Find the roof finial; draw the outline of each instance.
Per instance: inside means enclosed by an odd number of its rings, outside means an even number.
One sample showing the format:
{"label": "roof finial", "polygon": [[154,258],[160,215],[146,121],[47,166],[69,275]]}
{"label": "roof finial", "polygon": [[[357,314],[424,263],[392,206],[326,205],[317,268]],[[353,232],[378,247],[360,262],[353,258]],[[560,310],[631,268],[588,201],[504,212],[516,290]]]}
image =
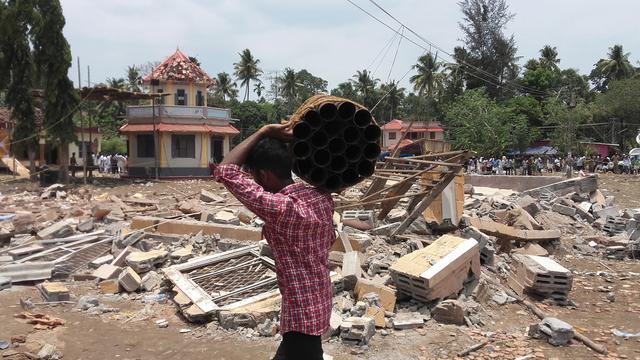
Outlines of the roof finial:
{"label": "roof finial", "polygon": [[176,47],[178,52],[179,50],[180,52],[179,46],[178,44]]}

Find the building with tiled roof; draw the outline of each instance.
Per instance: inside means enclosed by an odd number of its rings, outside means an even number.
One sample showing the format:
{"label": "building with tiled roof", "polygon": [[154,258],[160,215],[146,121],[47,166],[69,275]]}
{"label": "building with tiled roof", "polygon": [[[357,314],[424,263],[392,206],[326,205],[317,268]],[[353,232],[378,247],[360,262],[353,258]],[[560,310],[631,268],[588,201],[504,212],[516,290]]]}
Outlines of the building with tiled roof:
{"label": "building with tiled roof", "polygon": [[231,139],[240,132],[231,124],[233,120],[229,109],[206,106],[207,91],[216,84],[214,80],[185,54],[178,49],[142,78],[142,82],[147,92],[164,94],[155,104],[127,107],[126,124],[120,128],[120,133],[127,137],[128,151],[128,176],[139,177],[155,176],[157,167],[158,176],[165,178],[176,177],[211,176],[210,164],[220,162],[230,149]]}
{"label": "building with tiled roof", "polygon": [[[401,143],[401,147],[408,144],[413,141],[425,139],[428,140],[435,140],[440,141],[444,140],[444,130],[439,122],[423,122],[415,121],[410,129],[409,126],[410,122],[395,119],[381,127],[383,135],[383,148],[388,150],[393,149],[398,142],[404,137],[403,143]],[[404,136],[405,132],[408,135]]]}

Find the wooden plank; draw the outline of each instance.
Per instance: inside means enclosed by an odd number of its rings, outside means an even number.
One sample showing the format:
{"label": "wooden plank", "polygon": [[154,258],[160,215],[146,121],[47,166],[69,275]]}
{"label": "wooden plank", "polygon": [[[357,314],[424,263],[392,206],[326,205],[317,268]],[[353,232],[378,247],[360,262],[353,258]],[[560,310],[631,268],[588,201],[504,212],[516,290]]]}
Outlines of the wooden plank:
{"label": "wooden plank", "polygon": [[171,267],[162,270],[166,277],[196,305],[205,313],[208,314],[220,308],[211,300],[211,296],[200,287],[189,279],[177,269]]}

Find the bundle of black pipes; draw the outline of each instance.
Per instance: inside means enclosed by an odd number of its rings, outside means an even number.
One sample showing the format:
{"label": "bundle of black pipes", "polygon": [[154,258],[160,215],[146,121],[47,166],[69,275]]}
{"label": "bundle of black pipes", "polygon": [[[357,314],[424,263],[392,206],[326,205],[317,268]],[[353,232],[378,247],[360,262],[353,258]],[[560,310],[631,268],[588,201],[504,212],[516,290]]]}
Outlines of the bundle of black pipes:
{"label": "bundle of black pipes", "polygon": [[332,192],[339,192],[374,174],[376,162],[381,152],[380,143],[381,129],[374,121],[370,112],[366,109],[348,100],[331,97],[326,97],[330,99],[320,103],[301,112],[293,128],[294,140],[292,150],[295,160],[293,169],[295,174],[311,184]]}

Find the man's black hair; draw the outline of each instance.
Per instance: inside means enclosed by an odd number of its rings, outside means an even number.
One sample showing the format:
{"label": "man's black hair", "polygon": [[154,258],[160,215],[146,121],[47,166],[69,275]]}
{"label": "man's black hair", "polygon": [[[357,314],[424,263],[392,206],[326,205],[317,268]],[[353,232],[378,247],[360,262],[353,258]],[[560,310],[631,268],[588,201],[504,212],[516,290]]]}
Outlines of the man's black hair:
{"label": "man's black hair", "polygon": [[269,137],[264,137],[252,148],[245,161],[244,166],[250,170],[254,171],[261,170],[267,170],[273,172],[280,180],[284,181],[291,178],[292,158],[287,144],[275,138]]}

